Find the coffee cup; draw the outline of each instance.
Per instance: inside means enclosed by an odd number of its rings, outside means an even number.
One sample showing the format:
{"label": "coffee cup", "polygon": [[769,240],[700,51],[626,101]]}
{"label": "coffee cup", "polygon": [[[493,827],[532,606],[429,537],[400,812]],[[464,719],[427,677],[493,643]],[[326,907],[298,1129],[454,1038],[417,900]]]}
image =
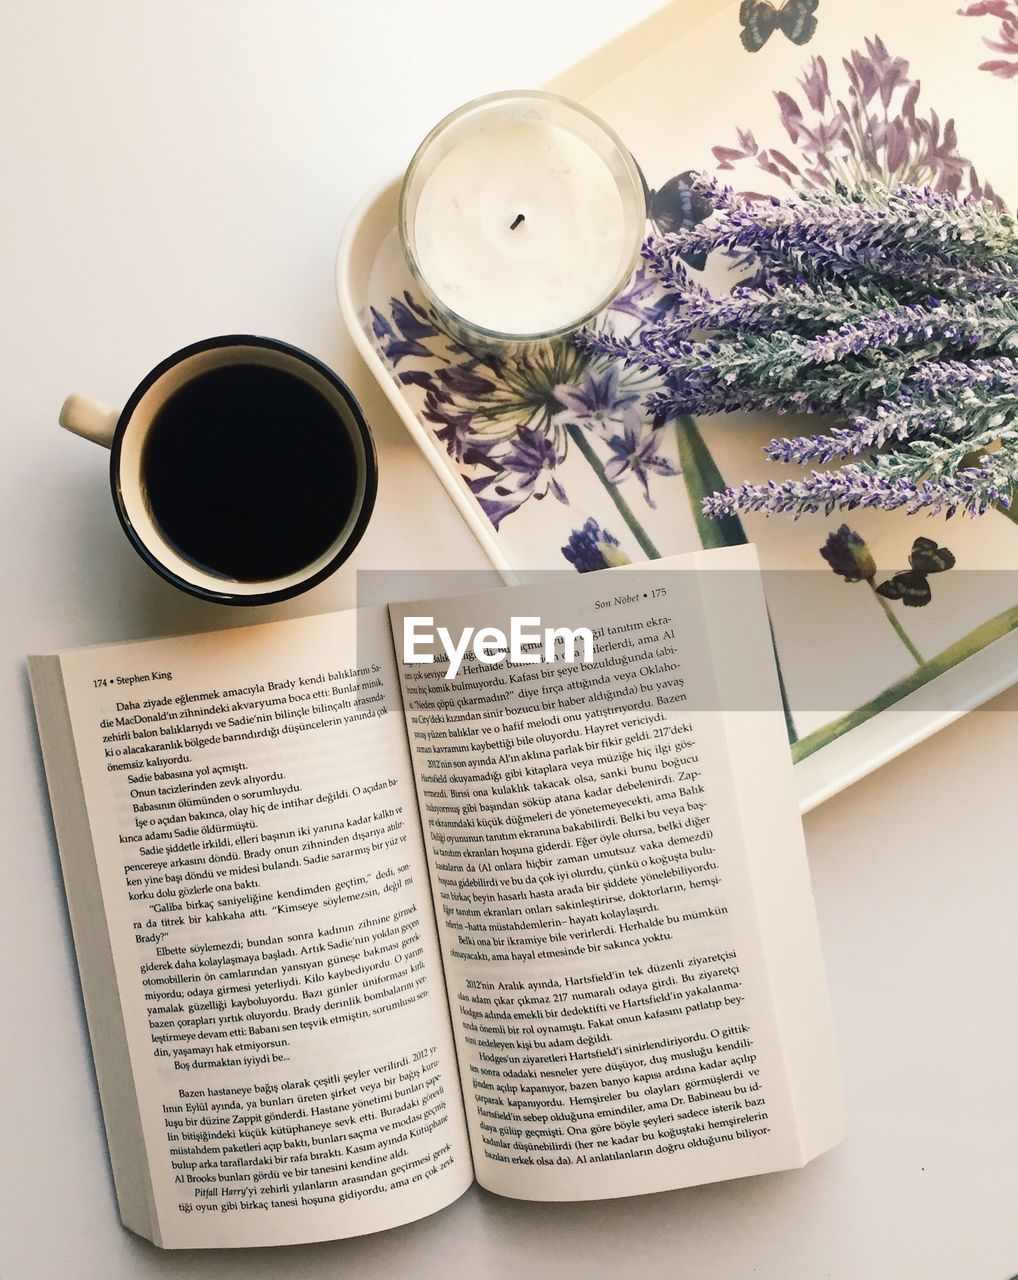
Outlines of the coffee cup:
{"label": "coffee cup", "polygon": [[363,534],[374,506],[378,468],[371,434],[355,398],[339,377],[310,354],[276,340],[246,335],[229,335],[202,340],[170,355],[144,377],[121,410],[80,395],[68,396],[58,417],[62,427],[110,449],[110,478],[114,505],[126,535],[146,563],[168,581],[191,594],[210,601],[244,605],[266,604],[292,597],[320,583],[350,556]]}

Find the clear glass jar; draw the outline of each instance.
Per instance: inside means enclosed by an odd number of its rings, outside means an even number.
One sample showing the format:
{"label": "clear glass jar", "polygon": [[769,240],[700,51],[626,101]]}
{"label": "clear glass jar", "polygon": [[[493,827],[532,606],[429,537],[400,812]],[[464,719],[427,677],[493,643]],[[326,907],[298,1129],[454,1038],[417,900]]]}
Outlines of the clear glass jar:
{"label": "clear glass jar", "polygon": [[398,232],[410,271],[443,327],[466,345],[507,353],[564,336],[596,317],[626,286],[637,264],[646,224],[646,190],[638,165],[615,131],[582,105],[543,91],[515,91],[493,94],[468,103],[442,120],[420,144],[406,172],[399,195]]}

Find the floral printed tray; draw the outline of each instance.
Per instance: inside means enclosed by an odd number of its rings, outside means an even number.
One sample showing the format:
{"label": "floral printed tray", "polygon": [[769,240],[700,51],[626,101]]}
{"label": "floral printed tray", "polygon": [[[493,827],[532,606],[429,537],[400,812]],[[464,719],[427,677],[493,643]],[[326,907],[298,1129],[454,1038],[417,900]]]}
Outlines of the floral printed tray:
{"label": "floral printed tray", "polygon": [[[340,306],[356,345],[493,563],[508,577],[546,568],[592,569],[708,546],[753,540],[763,566],[802,806],[805,810],[1015,681],[1018,671],[1018,527],[1003,509],[976,519],[912,516],[875,509],[791,518],[758,514],[709,521],[700,511],[702,497],[729,484],[786,479],[794,470],[763,457],[770,438],[818,429],[816,422],[760,415],[727,415],[654,426],[643,407],[653,378],[592,360],[568,344],[535,360],[497,363],[465,351],[446,338],[412,288],[394,230],[398,181],[363,205],[343,236],[336,269]],[[1013,206],[1018,189],[1018,161],[1007,134],[1018,100],[1018,0],[979,0],[959,10],[959,0],[786,0],[782,8],[757,0],[676,0],[545,87],[588,104],[626,139],[647,177],[652,231],[695,223],[710,213],[688,188],[689,170],[717,173],[741,191],[773,193],[839,181],[856,188],[875,178],[957,192],[981,192]],[[903,570],[919,535],[950,551],[955,567],[932,580],[924,604],[889,603],[846,572],[846,559],[863,541],[882,570]],[[630,333],[659,316],[662,301],[642,271],[602,321],[619,332]]]}

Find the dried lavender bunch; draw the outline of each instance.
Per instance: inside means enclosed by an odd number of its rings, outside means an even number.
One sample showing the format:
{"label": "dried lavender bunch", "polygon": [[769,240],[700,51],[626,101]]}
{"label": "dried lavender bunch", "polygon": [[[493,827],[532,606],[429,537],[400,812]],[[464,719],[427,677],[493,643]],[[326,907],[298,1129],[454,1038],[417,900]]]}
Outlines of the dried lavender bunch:
{"label": "dried lavender bunch", "polygon": [[872,185],[851,190],[839,185],[822,192],[804,190],[791,199],[750,200],[712,178],[697,176],[690,181],[691,192],[713,205],[715,220],[672,232],[664,239],[669,246],[679,244],[686,253],[708,253],[720,247],[736,250],[758,245],[786,254],[807,245],[827,250],[844,259],[868,266],[914,259],[946,259],[959,265],[980,266],[1012,275],[1018,263],[1014,218],[987,199],[959,201],[954,195],[907,187],[889,188]]}
{"label": "dried lavender bunch", "polygon": [[801,465],[826,464],[837,458],[858,457],[891,443],[941,436],[965,440],[970,452],[982,437],[985,448],[1011,430],[1011,423],[1018,423],[1018,361],[1004,357],[994,361],[953,362],[938,360],[918,368],[893,401],[883,401],[870,416],[858,416],[849,427],[836,427],[823,434],[772,440],[764,449],[770,460]]}
{"label": "dried lavender bunch", "polygon": [[[996,201],[908,187],[812,190],[769,202],[742,197],[711,179],[694,178],[690,187],[716,210],[710,221],[649,239],[643,255],[674,303],[634,338],[587,332],[577,339],[585,350],[658,373],[663,386],[648,398],[648,409],[660,418],[751,410],[832,414],[848,421],[818,434],[770,441],[768,458],[802,466],[822,466],[849,458],[840,468],[781,483],[735,486],[704,500],[705,513],[717,517],[742,511],[803,513],[861,506],[980,514],[994,504],[1008,506],[1018,469],[1018,224]],[[684,261],[718,251],[754,273],[725,296],[714,296],[691,278]]]}

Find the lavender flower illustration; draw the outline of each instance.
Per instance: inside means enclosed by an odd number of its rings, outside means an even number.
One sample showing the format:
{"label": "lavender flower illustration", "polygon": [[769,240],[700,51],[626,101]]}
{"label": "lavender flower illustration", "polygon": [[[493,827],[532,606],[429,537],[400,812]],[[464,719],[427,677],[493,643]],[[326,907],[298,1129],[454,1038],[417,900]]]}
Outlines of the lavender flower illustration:
{"label": "lavender flower illustration", "polygon": [[[390,299],[386,312],[372,309],[372,327],[377,344],[402,386],[417,388],[424,398],[420,412],[457,466],[482,509],[495,528],[529,502],[551,496],[561,503],[570,501],[559,474],[572,446],[584,457],[646,555],[657,558],[657,550],[619,487],[633,476],[643,499],[653,508],[652,477],[677,475],[679,469],[660,453],[661,438],[639,411],[643,395],[654,383],[648,375],[587,356],[569,342],[548,343],[514,359],[469,350],[443,329],[439,318],[408,291]],[[650,270],[640,269],[627,291],[611,306],[609,314],[631,331],[667,316],[674,303]],[[674,227],[688,226],[710,209],[702,201],[692,210],[684,202],[679,177],[658,201],[658,214]]]}
{"label": "lavender flower illustration", "polygon": [[638,412],[630,409],[624,415],[621,432],[610,437],[608,443],[612,456],[605,468],[605,475],[611,483],[617,484],[628,474],[633,475],[642,487],[646,502],[653,508],[655,504],[651,496],[649,480],[651,474],[669,476],[678,474],[678,468],[660,453],[661,443],[661,430],[645,423]]}
{"label": "lavender flower illustration", "polygon": [[[495,528],[529,499],[541,500],[550,492],[559,502],[568,503],[568,498],[555,473],[564,459],[564,452],[551,437],[537,430],[520,427],[516,431],[507,448],[483,461],[481,474],[468,482],[481,507]],[[486,475],[483,470],[485,466],[491,468]]]}
{"label": "lavender flower illustration", "polygon": [[829,534],[824,546],[820,548],[820,554],[835,574],[842,577],[848,583],[873,580],[877,572],[876,562],[863,538],[846,524],[842,524],[838,530]]}
{"label": "lavender flower illustration", "polygon": [[631,563],[628,557],[620,549],[620,542],[613,534],[601,527],[597,520],[590,516],[580,529],[573,530],[566,545],[561,549],[564,556],[579,572],[589,572]]}
{"label": "lavender flower illustration", "polygon": [[846,583],[866,582],[894,631],[919,667],[925,663],[922,655],[910,639],[886,598],[881,594],[875,583],[877,568],[874,558],[863,538],[846,524],[842,524],[836,531],[829,533],[824,545],[820,549],[820,554],[835,574],[841,576]]}
{"label": "lavender flower illustration", "polygon": [[387,314],[372,309],[373,333],[398,382],[423,392],[422,414],[457,465],[486,515],[495,527],[531,499],[539,501],[549,494],[562,503],[569,499],[556,473],[565,459],[569,435],[556,419],[563,406],[556,397],[556,387],[578,385],[589,397],[589,412],[604,411],[611,397],[632,403],[618,388],[619,373],[610,370],[606,382],[582,382],[587,362],[566,343],[553,344],[519,360],[503,360],[489,353],[469,351],[443,330],[434,313],[408,292],[390,299]]}
{"label": "lavender flower illustration", "polygon": [[781,123],[794,150],[760,145],[751,130],[737,130],[737,145],[719,145],[712,149],[721,171],[750,163],[790,187],[828,189],[839,182],[850,188],[864,187],[874,179],[888,186],[902,184],[929,187],[938,192],[981,195],[1000,203],[988,185],[980,182],[972,164],[959,153],[954,119],[942,121],[936,110],[920,111],[920,82],[911,78],[909,61],[890,53],[881,37],[866,38],[864,50],[854,49],[842,62],[846,89],[832,88],[830,70],[824,57],[814,57],[799,81],[803,100],[784,91],[775,93]]}
{"label": "lavender flower illustration", "polygon": [[595,369],[585,368],[579,385],[559,384],[554,389],[555,398],[562,408],[562,415],[578,425],[596,430],[607,437],[615,434],[627,411],[631,411],[641,398],[638,391],[620,387],[618,366],[612,365],[599,374]]}
{"label": "lavender flower illustration", "polygon": [[999,24],[996,39],[983,35],[983,43],[993,51],[1007,56],[982,62],[979,69],[1004,79],[1018,78],[1018,0],[978,0],[957,11],[964,17],[995,17]]}

